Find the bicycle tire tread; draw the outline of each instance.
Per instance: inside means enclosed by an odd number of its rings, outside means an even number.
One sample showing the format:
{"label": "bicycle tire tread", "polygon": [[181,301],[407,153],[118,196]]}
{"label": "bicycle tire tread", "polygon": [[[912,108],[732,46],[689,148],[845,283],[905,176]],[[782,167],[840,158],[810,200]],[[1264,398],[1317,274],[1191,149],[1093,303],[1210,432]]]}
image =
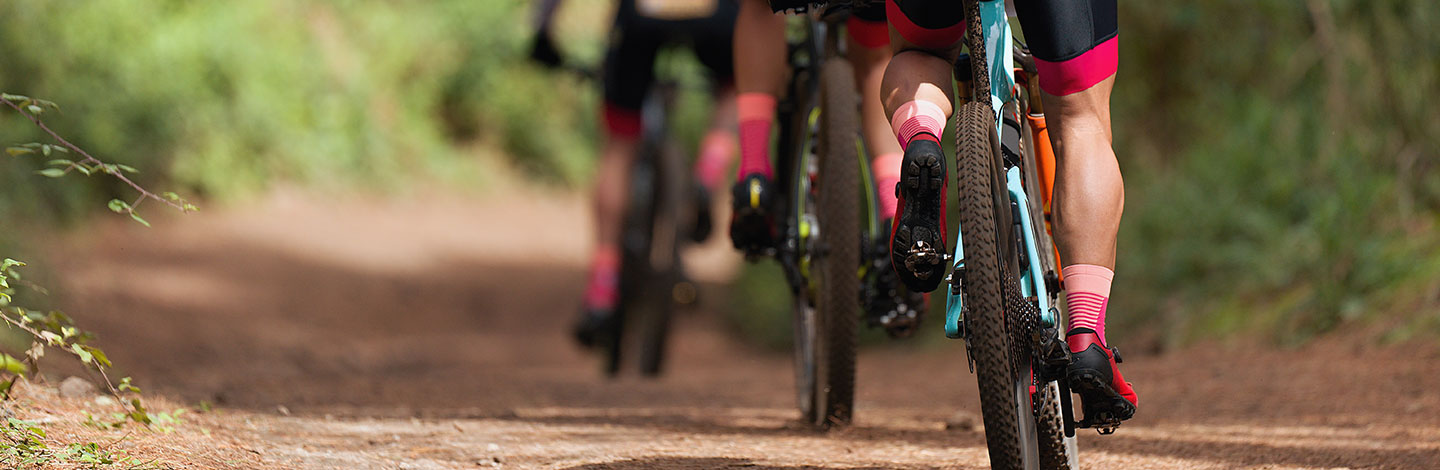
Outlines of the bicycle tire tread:
{"label": "bicycle tire tread", "polygon": [[967,326],[980,391],[982,415],[992,468],[999,469],[1023,468],[1023,452],[1015,412],[1017,404],[1011,390],[1013,369],[1005,324],[994,201],[993,165],[991,133],[993,118],[988,107],[978,102],[970,102],[962,106],[957,126],[956,168],[957,186],[966,268],[963,273],[967,307],[971,313]]}
{"label": "bicycle tire tread", "polygon": [[856,206],[859,196],[858,156],[856,152],[855,137],[858,133],[856,93],[850,64],[842,58],[827,59],[821,73],[821,111],[819,207],[817,211],[822,225],[821,236],[828,251],[825,255],[824,291],[826,311],[820,313],[823,319],[822,340],[826,342],[827,367],[825,408],[819,424],[823,428],[849,425],[853,415],[857,331],[859,318],[859,281],[856,275],[859,264],[859,215]]}

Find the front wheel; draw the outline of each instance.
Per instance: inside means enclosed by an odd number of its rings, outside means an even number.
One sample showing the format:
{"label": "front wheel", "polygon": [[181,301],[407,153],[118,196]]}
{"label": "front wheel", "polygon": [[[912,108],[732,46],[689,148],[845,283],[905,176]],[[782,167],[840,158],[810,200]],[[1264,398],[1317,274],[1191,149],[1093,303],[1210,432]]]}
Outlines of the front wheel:
{"label": "front wheel", "polygon": [[[859,193],[859,158],[855,144],[858,133],[856,93],[850,63],[833,57],[825,63],[820,76],[820,108],[816,155],[818,171],[814,193],[816,237],[812,234],[808,251],[811,298],[816,301],[813,310],[797,309],[797,367],[809,360],[809,370],[797,370],[797,384],[800,388],[802,413],[809,423],[821,429],[849,424],[852,416],[855,380],[856,339],[859,317],[860,260]],[[808,407],[804,402],[807,394],[811,399]]]}

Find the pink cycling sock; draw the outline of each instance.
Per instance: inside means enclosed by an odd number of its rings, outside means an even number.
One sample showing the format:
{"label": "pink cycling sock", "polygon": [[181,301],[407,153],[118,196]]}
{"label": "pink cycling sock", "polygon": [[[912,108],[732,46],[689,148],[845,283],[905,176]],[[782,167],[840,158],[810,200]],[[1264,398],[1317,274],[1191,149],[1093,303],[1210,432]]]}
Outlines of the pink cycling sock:
{"label": "pink cycling sock", "polygon": [[[919,135],[927,140],[938,141],[947,119],[943,110],[939,105],[932,102],[921,100],[913,100],[900,106],[893,114],[891,120],[891,125],[903,150],[908,147],[908,143]],[[929,138],[925,138],[923,134],[929,134]]]}
{"label": "pink cycling sock", "polygon": [[1069,312],[1069,329],[1087,328],[1095,331],[1102,345],[1106,345],[1105,334],[1105,317],[1113,276],[1113,271],[1102,266],[1083,264],[1076,264],[1062,268],[1062,275],[1067,294],[1067,304]]}
{"label": "pink cycling sock", "polygon": [[737,144],[735,134],[728,130],[711,130],[702,141],[694,171],[696,179],[706,188],[713,192],[717,190],[723,179],[723,175],[731,164],[735,153]]}
{"label": "pink cycling sock", "polygon": [[583,301],[586,308],[591,309],[609,310],[614,308],[618,302],[618,296],[620,260],[620,251],[618,245],[598,246],[592,258],[591,270]]}
{"label": "pink cycling sock", "polygon": [[739,139],[741,160],[736,180],[742,180],[749,174],[758,173],[768,178],[774,176],[769,156],[770,135],[776,106],[776,96],[764,93],[742,93],[737,96],[737,111],[739,123]]}
{"label": "pink cycling sock", "polygon": [[895,188],[900,179],[903,154],[897,153],[881,154],[871,161],[872,170],[877,187],[877,201],[879,208],[879,212],[882,218],[895,218],[897,210],[898,202]]}

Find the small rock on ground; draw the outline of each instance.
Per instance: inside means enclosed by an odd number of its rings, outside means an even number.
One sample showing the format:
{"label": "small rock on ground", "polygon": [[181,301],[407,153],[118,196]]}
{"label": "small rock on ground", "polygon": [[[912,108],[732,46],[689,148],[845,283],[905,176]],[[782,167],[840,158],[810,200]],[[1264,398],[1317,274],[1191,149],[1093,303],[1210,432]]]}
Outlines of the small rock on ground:
{"label": "small rock on ground", "polygon": [[945,421],[945,429],[949,430],[970,431],[976,431],[979,427],[977,417],[971,413],[963,411],[959,411]]}
{"label": "small rock on ground", "polygon": [[97,387],[89,381],[83,378],[72,376],[63,380],[58,387],[60,396],[64,398],[80,398],[89,397],[95,395],[98,391]]}

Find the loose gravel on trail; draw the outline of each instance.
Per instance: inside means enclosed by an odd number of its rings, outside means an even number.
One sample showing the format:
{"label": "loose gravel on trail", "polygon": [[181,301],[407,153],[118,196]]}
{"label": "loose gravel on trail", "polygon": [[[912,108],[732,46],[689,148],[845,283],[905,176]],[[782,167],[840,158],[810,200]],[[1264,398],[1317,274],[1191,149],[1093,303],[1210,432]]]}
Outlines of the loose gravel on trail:
{"label": "loose gravel on trail", "polygon": [[[149,392],[183,403],[211,402],[224,412],[207,417],[207,432],[241,443],[260,461],[235,463],[243,467],[322,469],[627,468],[988,468],[974,384],[959,344],[871,347],[860,352],[855,426],[823,435],[805,430],[795,422],[788,355],[752,348],[723,332],[719,318],[708,308],[680,317],[669,374],[660,380],[602,379],[596,359],[575,348],[566,336],[582,284],[590,223],[582,198],[521,192],[488,198],[429,197],[399,202],[278,194],[256,209],[211,211],[158,221],[152,230],[118,222],[53,242],[47,262],[59,274],[64,308],[97,333],[111,358]],[[1125,371],[1140,393],[1140,414],[1111,437],[1081,434],[1084,469],[1229,469],[1440,468],[1440,355],[1435,347],[1365,347],[1341,340],[1326,340],[1290,352],[1214,345],[1155,355],[1127,349]],[[718,240],[694,260],[701,279],[718,280],[734,272],[734,260]],[[722,305],[726,295],[740,295],[710,281],[703,292],[707,306]]]}

